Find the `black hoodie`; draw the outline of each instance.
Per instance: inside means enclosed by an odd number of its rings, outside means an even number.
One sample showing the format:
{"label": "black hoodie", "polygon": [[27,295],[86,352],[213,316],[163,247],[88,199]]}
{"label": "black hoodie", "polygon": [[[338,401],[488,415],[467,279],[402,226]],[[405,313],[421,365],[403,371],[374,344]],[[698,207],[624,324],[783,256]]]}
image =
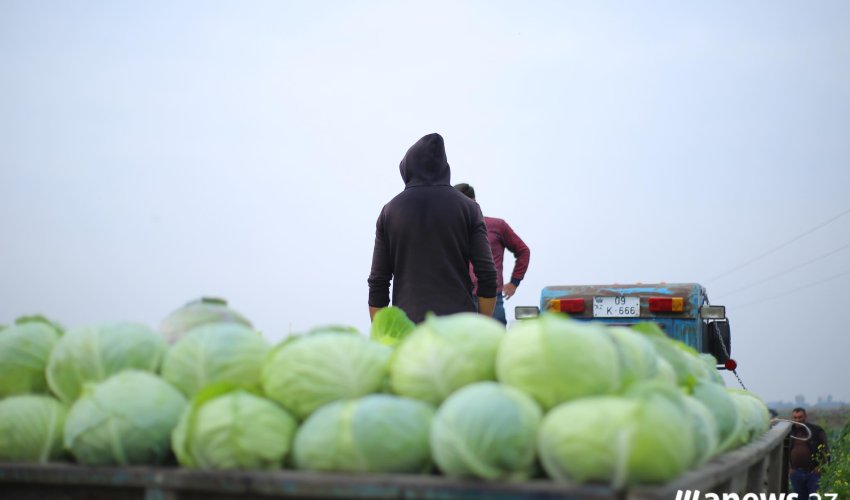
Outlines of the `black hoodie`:
{"label": "black hoodie", "polygon": [[497,279],[482,213],[478,204],[450,185],[450,170],[442,137],[438,134],[429,134],[417,141],[407,152],[400,164],[400,171],[406,189],[384,206],[377,220],[372,266],[369,278],[369,306],[384,307],[389,305],[389,285],[393,281],[392,304],[403,309],[412,321],[420,323],[429,311],[439,315],[475,311],[468,268],[471,261],[478,284],[478,296],[488,298],[496,297]]}

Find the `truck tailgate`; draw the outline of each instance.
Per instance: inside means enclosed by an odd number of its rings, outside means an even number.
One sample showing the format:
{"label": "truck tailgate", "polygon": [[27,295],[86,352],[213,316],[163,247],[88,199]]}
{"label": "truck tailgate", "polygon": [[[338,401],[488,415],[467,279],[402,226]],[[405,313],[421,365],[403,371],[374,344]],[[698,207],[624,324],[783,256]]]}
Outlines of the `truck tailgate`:
{"label": "truck tailgate", "polygon": [[539,480],[511,483],[452,479],[438,476],[413,475],[312,473],[287,470],[271,471],[209,471],[172,467],[133,466],[129,467],[100,467],[58,463],[46,465],[0,463],[0,498],[50,500],[54,499],[81,500],[221,500],[255,498],[269,499],[296,498],[325,499],[360,498],[455,499],[605,499],[642,500],[675,498],[677,490],[699,490],[703,492],[780,492],[786,481],[782,478],[783,463],[788,460],[783,454],[783,443],[789,431],[789,423],[781,422],[745,447],[716,457],[702,467],[691,471],[665,485],[636,487],[624,492],[615,491],[604,485],[575,485]]}

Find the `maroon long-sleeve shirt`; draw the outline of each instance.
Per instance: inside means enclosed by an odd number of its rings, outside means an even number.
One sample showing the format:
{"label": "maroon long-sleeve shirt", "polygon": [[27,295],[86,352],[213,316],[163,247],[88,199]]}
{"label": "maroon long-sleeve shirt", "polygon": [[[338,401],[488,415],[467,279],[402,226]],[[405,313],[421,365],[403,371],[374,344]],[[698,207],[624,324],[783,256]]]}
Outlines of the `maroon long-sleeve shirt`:
{"label": "maroon long-sleeve shirt", "polygon": [[[508,249],[516,258],[510,279],[517,285],[524,277],[530,261],[530,249],[523,241],[503,219],[491,217],[484,217],[489,242],[497,275],[497,293],[501,293],[504,285],[503,272],[504,250]],[[470,265],[470,276],[473,282],[477,286],[475,276]]]}

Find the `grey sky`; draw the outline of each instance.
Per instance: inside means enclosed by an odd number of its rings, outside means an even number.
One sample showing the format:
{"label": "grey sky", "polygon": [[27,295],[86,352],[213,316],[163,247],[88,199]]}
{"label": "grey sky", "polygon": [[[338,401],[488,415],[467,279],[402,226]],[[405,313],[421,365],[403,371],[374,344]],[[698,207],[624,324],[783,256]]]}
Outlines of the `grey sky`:
{"label": "grey sky", "polygon": [[[201,295],[224,296],[272,339],[325,323],[344,323],[368,330],[367,287],[375,220],[382,205],[403,188],[397,166],[406,149],[422,135],[439,131],[445,138],[453,182],[473,183],[485,214],[505,218],[533,249],[529,273],[509,305],[536,305],[543,285],[645,282],[703,282],[714,302],[727,304],[741,376],[750,389],[769,400],[828,395],[850,401],[850,330],[846,325],[850,248],[745,290],[728,293],[850,244],[850,213],[735,273],[707,282],[850,208],[850,4],[843,2],[428,2],[234,2],[1,1],[0,17],[0,324],[38,311],[69,326],[129,319],[155,326],[168,312]],[[766,300],[818,281],[822,284]]]}

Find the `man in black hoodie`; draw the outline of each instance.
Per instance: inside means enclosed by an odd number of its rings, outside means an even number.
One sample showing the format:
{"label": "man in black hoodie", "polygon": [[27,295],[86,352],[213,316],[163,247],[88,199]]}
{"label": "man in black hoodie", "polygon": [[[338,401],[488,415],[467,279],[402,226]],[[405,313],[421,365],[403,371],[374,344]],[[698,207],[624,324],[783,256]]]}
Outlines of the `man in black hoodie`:
{"label": "man in black hoodie", "polygon": [[400,172],[406,188],[384,206],[377,221],[371,273],[368,279],[370,317],[390,303],[389,293],[390,281],[393,281],[392,304],[404,310],[410,319],[416,323],[423,321],[427,312],[439,315],[476,311],[468,266],[471,261],[478,284],[479,313],[492,317],[497,286],[497,277],[482,213],[478,204],[452,187],[443,138],[437,133],[424,136],[409,149],[400,164]]}

